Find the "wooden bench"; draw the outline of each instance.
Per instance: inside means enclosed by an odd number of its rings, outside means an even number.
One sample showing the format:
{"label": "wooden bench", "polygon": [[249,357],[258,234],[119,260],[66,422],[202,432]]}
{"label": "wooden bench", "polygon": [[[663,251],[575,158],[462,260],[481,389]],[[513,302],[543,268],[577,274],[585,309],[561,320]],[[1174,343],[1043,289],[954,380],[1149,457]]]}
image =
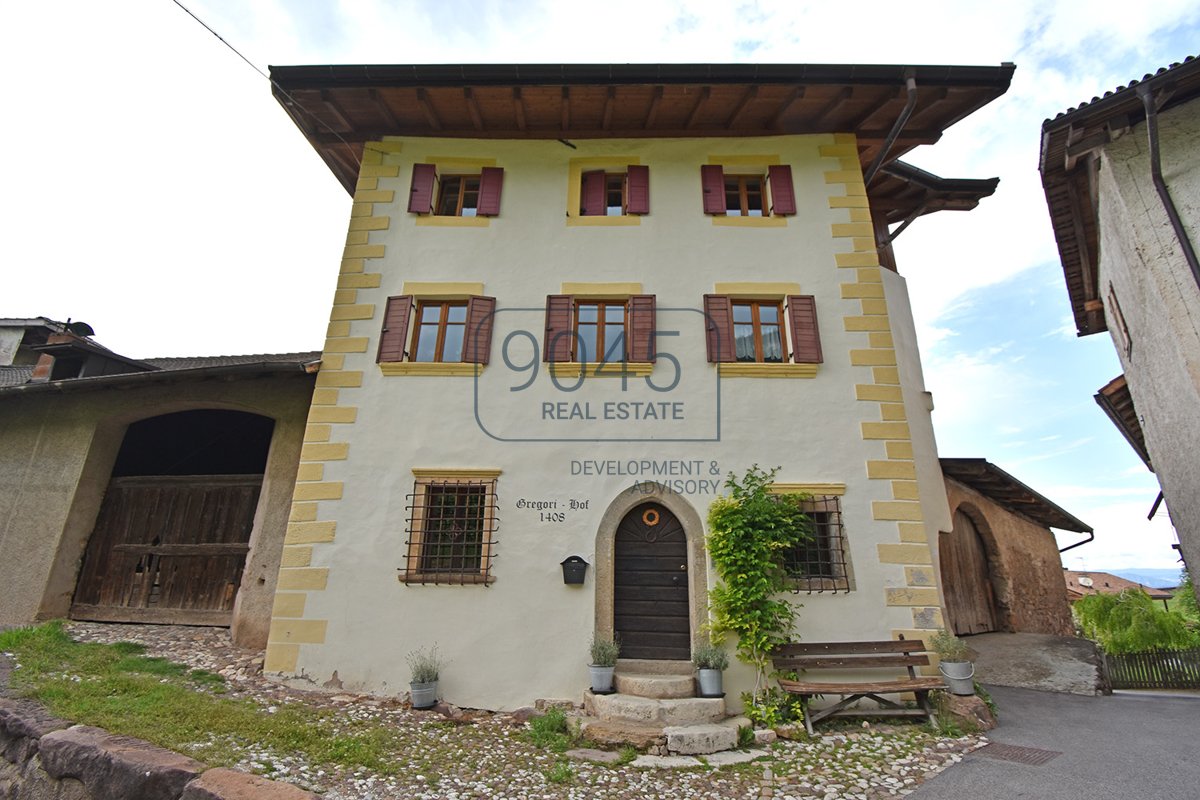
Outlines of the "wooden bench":
{"label": "wooden bench", "polygon": [[[866,669],[890,669],[895,673],[906,667],[907,678],[876,681],[849,680],[824,682],[811,680],[807,674],[796,680],[781,678],[777,681],[782,689],[801,698],[806,728],[811,735],[816,722],[831,716],[924,716],[932,722],[936,721],[928,696],[931,690],[947,688],[941,677],[917,676],[914,667],[930,665],[923,640],[899,640],[881,641],[809,643],[790,643],[779,648],[772,654],[775,669],[782,672],[799,671],[810,673],[819,670],[860,671]],[[809,700],[816,695],[838,695],[844,698],[832,707],[809,711]],[[880,695],[915,692],[918,708],[909,708]],[[879,709],[850,709],[851,704],[867,697],[880,705]]]}

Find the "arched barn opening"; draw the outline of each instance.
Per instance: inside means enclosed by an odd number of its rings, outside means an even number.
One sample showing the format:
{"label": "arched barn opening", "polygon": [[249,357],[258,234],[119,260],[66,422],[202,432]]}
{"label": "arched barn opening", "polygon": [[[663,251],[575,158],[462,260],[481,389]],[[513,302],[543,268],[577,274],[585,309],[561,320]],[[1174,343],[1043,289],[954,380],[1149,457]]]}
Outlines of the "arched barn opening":
{"label": "arched barn opening", "polygon": [[939,547],[940,568],[945,598],[948,628],[959,636],[1000,630],[997,620],[996,602],[991,577],[988,552],[982,536],[974,520],[962,507],[954,511],[952,532],[943,538]]}
{"label": "arched barn opening", "polygon": [[156,416],[129,425],[81,564],[70,617],[84,620],[229,626],[246,559],[274,426],[272,419],[251,413],[221,410],[194,410]]}

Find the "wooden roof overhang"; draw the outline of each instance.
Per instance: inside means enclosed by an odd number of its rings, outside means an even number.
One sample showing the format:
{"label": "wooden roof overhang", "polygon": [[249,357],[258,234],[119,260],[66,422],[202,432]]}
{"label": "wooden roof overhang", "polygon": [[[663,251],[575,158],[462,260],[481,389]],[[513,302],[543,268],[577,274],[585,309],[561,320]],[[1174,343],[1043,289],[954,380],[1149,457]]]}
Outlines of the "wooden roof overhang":
{"label": "wooden roof overhang", "polygon": [[1043,123],[1039,168],[1078,334],[1082,336],[1107,330],[1098,276],[1099,258],[1098,218],[1099,203],[1097,180],[1100,149],[1145,120],[1145,109],[1135,87],[1148,82],[1161,111],[1200,96],[1200,59],[1190,58],[1119,88]]}
{"label": "wooden roof overhang", "polygon": [[957,179],[943,178],[901,161],[895,161],[882,169],[869,190],[871,210],[874,218],[885,220],[887,224],[901,223],[929,213],[946,210],[973,210],[982,199],[993,194],[999,184],[1000,178],[980,179]]}
{"label": "wooden roof overhang", "polygon": [[1099,390],[1094,397],[1097,403],[1101,407],[1149,469],[1154,471],[1145,442],[1144,433],[1129,390],[1125,376],[1121,374]]}
{"label": "wooden roof overhang", "polygon": [[0,398],[25,396],[31,394],[67,394],[106,389],[128,389],[154,385],[217,380],[228,382],[237,380],[268,377],[282,375],[315,375],[319,368],[319,357],[311,361],[272,361],[232,364],[184,369],[159,369],[148,371],[127,373],[0,386]]}
{"label": "wooden roof overhang", "polygon": [[940,463],[944,475],[975,490],[1005,508],[1047,527],[1083,533],[1093,533],[1091,527],[995,465],[982,458],[940,458]]}
{"label": "wooden roof overhang", "polygon": [[[907,79],[915,81],[915,106],[885,157],[884,166],[919,145],[936,143],[944,130],[1006,92],[1015,67],[1007,62],[997,67],[767,64],[465,65],[362,65],[270,67],[274,95],[348,192],[353,192],[364,144],[388,136],[535,139],[749,136],[814,133],[856,133],[859,141],[859,157],[865,169],[880,151],[908,102]],[[875,181],[887,181],[881,170]]]}

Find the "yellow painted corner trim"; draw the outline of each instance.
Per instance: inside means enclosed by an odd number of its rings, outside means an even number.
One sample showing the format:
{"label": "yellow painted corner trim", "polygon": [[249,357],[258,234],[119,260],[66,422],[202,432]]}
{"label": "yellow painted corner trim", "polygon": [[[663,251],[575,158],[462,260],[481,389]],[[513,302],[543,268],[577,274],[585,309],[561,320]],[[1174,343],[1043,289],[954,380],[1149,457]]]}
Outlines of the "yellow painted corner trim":
{"label": "yellow painted corner trim", "polygon": [[816,496],[845,496],[846,488],[845,483],[809,483],[777,482],[770,485],[770,492],[777,494],[791,494],[798,493]]}
{"label": "yellow painted corner trim", "polygon": [[448,227],[489,227],[491,218],[482,216],[470,217],[446,216],[429,214],[416,216],[415,224],[419,226]]}
{"label": "yellow painted corner trim", "polygon": [[419,299],[460,299],[484,294],[484,282],[419,282],[405,281],[403,285],[401,295],[411,295]]}
{"label": "yellow painted corner trim", "polygon": [[566,218],[566,225],[570,227],[613,227],[636,226],[641,224],[642,215],[624,214],[619,216],[595,215],[590,216],[570,215]]}
{"label": "yellow painted corner trim", "polygon": [[788,227],[788,217],[782,216],[767,216],[761,217],[739,216],[713,215],[711,218],[713,226],[748,227],[768,228]]}
{"label": "yellow painted corner trim", "polygon": [[583,372],[586,365],[586,376],[591,377],[619,377],[623,374],[629,377],[645,377],[652,374],[654,367],[654,362],[625,362],[589,363],[585,365],[579,362],[551,362],[548,367],[556,378],[578,378]]}
{"label": "yellow painted corner trim", "polygon": [[755,167],[777,165],[781,163],[780,155],[754,154],[715,154],[708,156],[707,163],[711,165]]}
{"label": "yellow painted corner trim", "polygon": [[472,377],[482,372],[484,365],[458,362],[385,362],[378,365],[382,374],[386,376],[429,376],[452,377]]}
{"label": "yellow painted corner trim", "polygon": [[814,378],[818,375],[819,364],[780,364],[748,363],[734,363],[726,362],[718,364],[718,371],[721,378]]}
{"label": "yellow painted corner trim", "polygon": [[585,298],[592,297],[598,298],[613,297],[619,298],[643,293],[643,284],[639,282],[562,282],[560,290],[562,294],[567,294]]}
{"label": "yellow painted corner trim", "polygon": [[443,478],[472,478],[483,479],[496,478],[502,474],[502,469],[482,468],[413,468],[412,472],[415,478],[420,479]]}
{"label": "yellow painted corner trim", "polygon": [[801,284],[793,282],[716,282],[714,286],[714,293],[720,295],[727,295],[750,299],[773,299],[801,293]]}

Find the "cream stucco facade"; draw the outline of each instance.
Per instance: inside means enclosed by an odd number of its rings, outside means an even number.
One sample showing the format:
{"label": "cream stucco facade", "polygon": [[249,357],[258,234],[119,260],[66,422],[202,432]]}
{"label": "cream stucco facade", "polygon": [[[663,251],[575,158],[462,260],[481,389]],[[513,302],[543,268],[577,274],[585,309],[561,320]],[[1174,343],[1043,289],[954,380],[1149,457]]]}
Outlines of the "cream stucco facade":
{"label": "cream stucco facade", "polygon": [[[445,658],[440,692],[459,705],[498,709],[525,705],[537,698],[578,698],[586,686],[587,641],[611,622],[611,539],[620,515],[644,499],[656,499],[676,514],[688,536],[691,639],[701,640],[713,575],[703,547],[707,509],[729,472],[779,465],[779,482],[840,499],[854,583],[851,592],[801,594],[799,635],[809,641],[919,636],[941,626],[935,535],[949,519],[904,280],[879,265],[855,138],[847,133],[749,137],[536,140],[400,137],[367,143],[322,364],[313,399],[279,578],[266,664],[267,672],[350,690],[400,694],[409,680],[405,654],[436,643]],[[490,585],[421,585],[402,582],[415,480],[421,474],[496,476],[497,527]],[[540,356],[547,294],[599,297],[656,296],[660,351],[674,356],[620,377],[587,377],[575,392],[557,388]],[[815,297],[823,363],[718,367],[706,360],[703,296],[714,293],[769,300],[799,293]],[[388,297],[453,298],[479,294],[497,298],[490,364],[413,368],[375,363]],[[798,209],[791,217],[737,218],[707,216],[702,212],[700,165],[791,166]],[[419,216],[406,211],[413,166],[426,162],[447,170],[501,167],[505,172],[500,214],[489,218]],[[650,213],[641,216],[581,217],[577,215],[580,171],[633,164],[649,167]],[[665,419],[604,419],[605,402],[670,403]],[[583,586],[564,585],[559,562],[574,554],[591,563]],[[751,687],[751,671],[737,663],[725,675],[729,699]],[[577,380],[559,365],[554,378],[568,388]],[[549,518],[537,503],[556,503]]]}

